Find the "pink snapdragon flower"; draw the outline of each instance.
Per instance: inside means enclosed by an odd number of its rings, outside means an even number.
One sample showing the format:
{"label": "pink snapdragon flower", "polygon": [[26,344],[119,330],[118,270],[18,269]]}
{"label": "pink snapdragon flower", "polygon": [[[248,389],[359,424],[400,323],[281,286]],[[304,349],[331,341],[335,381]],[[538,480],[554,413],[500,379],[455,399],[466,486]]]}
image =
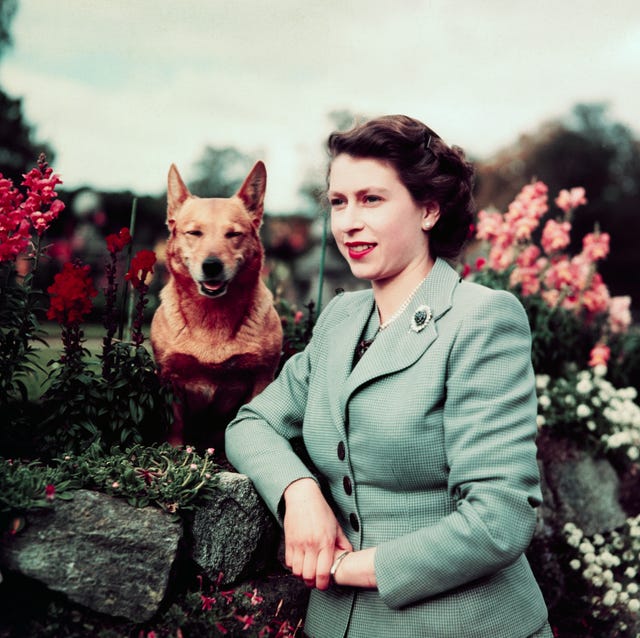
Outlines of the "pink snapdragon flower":
{"label": "pink snapdragon flower", "polygon": [[617,296],[611,298],[609,304],[609,327],[612,333],[625,333],[631,324],[632,320],[630,309],[631,301],[631,296]]}
{"label": "pink snapdragon flower", "polygon": [[609,347],[601,343],[600,343],[595,346],[591,350],[590,354],[589,367],[595,367],[601,365],[606,366],[609,360],[611,354]]}
{"label": "pink snapdragon flower", "polygon": [[548,220],[545,225],[543,231],[541,241],[542,246],[547,255],[551,255],[564,249],[570,244],[570,237],[571,225],[568,221],[558,222],[554,220]]}
{"label": "pink snapdragon flower", "polygon": [[585,189],[582,187],[575,187],[568,190],[562,189],[555,200],[555,204],[562,210],[567,213],[581,205],[587,204],[587,200],[585,196]]}
{"label": "pink snapdragon flower", "polygon": [[603,259],[608,256],[610,249],[610,234],[597,232],[587,234],[583,239],[583,255],[589,260],[593,262]]}

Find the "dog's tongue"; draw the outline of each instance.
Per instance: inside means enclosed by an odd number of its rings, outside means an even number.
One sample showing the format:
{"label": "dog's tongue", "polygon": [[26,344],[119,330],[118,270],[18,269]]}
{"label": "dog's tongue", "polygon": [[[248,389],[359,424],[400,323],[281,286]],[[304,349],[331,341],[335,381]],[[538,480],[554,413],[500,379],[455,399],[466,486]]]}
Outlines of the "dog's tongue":
{"label": "dog's tongue", "polygon": [[202,286],[206,289],[210,291],[214,292],[221,289],[224,285],[224,282],[214,283],[202,282]]}

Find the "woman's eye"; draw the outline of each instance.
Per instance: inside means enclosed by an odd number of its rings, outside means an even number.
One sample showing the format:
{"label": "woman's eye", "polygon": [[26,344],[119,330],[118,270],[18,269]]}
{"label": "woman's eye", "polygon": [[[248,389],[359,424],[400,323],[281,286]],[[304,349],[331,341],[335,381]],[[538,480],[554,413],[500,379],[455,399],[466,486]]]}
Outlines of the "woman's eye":
{"label": "woman's eye", "polygon": [[186,235],[194,236],[195,237],[199,237],[203,235],[202,231],[198,230],[190,230],[185,232]]}
{"label": "woman's eye", "polygon": [[379,196],[370,194],[363,197],[365,203],[376,203],[382,200]]}
{"label": "woman's eye", "polygon": [[239,231],[228,231],[225,235],[226,238],[233,238],[241,236],[243,233]]}
{"label": "woman's eye", "polygon": [[344,200],[341,198],[337,197],[333,197],[329,199],[329,200],[331,207],[336,207],[342,205]]}

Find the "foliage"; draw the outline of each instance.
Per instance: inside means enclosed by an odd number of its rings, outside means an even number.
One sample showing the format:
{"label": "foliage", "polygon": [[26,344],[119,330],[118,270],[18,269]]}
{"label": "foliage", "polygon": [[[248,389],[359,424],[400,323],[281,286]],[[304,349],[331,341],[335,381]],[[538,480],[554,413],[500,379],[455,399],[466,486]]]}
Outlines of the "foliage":
{"label": "foliage", "polygon": [[38,319],[45,310],[45,296],[31,287],[43,251],[42,236],[64,207],[54,190],[61,181],[41,156],[38,167],[28,172],[22,183],[24,193],[14,187],[12,181],[0,176],[0,353],[0,407],[12,415],[12,423],[6,424],[0,433],[11,451],[21,449],[10,443],[10,430],[25,430],[33,434],[32,455],[50,457],[67,452],[78,452],[95,443],[105,451],[115,444],[126,445],[159,439],[171,418],[171,391],[161,380],[151,355],[144,346],[143,318],[148,292],[147,278],[153,273],[156,255],[145,249],[134,255],[126,277],[136,294],[130,342],[115,339],[119,324],[121,336],[124,318],[119,311],[119,296],[125,299],[125,291],[119,292],[117,272],[119,255],[132,240],[127,228],[107,237],[106,244],[110,256],[105,267],[106,276],[104,325],[106,329],[100,368],[84,346],[83,322],[91,311],[96,292],[88,267],[78,262],[67,262],[48,290],[50,302],[46,317],[58,322],[61,328],[63,351],[59,358],[49,361],[46,389],[36,401],[43,416],[34,421],[33,399],[28,394],[26,382],[36,375],[39,364],[34,342],[44,343]]}
{"label": "foliage", "polygon": [[299,310],[282,297],[277,296],[275,303],[276,309],[280,317],[283,330],[283,339],[282,354],[280,362],[280,368],[294,354],[303,350],[306,346],[311,338],[315,321],[315,304],[312,300],[304,306],[306,312]]}
{"label": "foliage", "polygon": [[581,445],[599,451],[624,451],[630,461],[637,461],[640,457],[640,406],[636,403],[637,391],[632,387],[616,389],[603,375],[607,368],[601,364],[593,369],[579,371],[570,367],[566,376],[552,378],[547,375],[537,375],[536,382],[538,397],[538,426],[550,428],[559,435],[571,437]]}
{"label": "foliage", "polygon": [[[53,592],[41,592],[15,587],[6,593],[5,609],[0,609],[0,636],[37,636],[41,638],[84,638],[89,635],[96,638],[208,638],[215,636],[254,638],[281,638],[301,636],[302,615],[303,611],[290,602],[269,593],[273,583],[258,580],[225,589],[220,586],[220,581],[208,582],[204,576],[190,577],[176,594],[173,602],[150,621],[141,623],[106,617],[64,600]],[[29,614],[20,614],[17,610],[28,606]],[[5,634],[2,629],[9,626],[15,633]]]}
{"label": "foliage", "polygon": [[567,523],[562,531],[565,542],[565,558],[574,574],[573,582],[566,583],[569,591],[580,592],[586,607],[589,611],[589,618],[585,620],[589,627],[589,635],[617,637],[628,636],[630,627],[637,623],[640,606],[640,588],[638,584],[638,573],[640,562],[640,516],[626,520],[624,528],[603,534],[596,534],[591,537],[585,536],[582,530],[572,523]]}
{"label": "foliage", "polygon": [[31,508],[49,506],[58,499],[70,499],[76,489],[91,489],[125,499],[134,507],[156,506],[171,514],[192,509],[202,499],[209,497],[215,488],[218,466],[213,459],[214,450],[210,449],[200,456],[192,447],[176,448],[166,444],[155,444],[150,446],[134,445],[125,449],[113,447],[107,453],[98,445],[93,445],[81,454],[67,454],[47,464],[37,461],[21,461],[17,459],[0,459],[0,515],[13,516]]}

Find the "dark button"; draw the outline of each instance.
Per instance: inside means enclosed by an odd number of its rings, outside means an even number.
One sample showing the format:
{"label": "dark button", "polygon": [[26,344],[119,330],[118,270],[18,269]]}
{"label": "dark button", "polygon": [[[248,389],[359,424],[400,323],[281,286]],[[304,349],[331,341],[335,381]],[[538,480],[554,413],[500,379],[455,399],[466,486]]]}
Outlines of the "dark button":
{"label": "dark button", "polygon": [[352,493],[352,484],[350,478],[346,475],[343,479],[343,486],[346,493],[349,497]]}
{"label": "dark button", "polygon": [[358,532],[360,528],[359,522],[357,517],[355,513],[351,513],[349,517],[350,523],[354,531]]}
{"label": "dark button", "polygon": [[344,441],[340,441],[337,447],[337,453],[338,457],[342,462],[345,458],[345,446],[343,442]]}

